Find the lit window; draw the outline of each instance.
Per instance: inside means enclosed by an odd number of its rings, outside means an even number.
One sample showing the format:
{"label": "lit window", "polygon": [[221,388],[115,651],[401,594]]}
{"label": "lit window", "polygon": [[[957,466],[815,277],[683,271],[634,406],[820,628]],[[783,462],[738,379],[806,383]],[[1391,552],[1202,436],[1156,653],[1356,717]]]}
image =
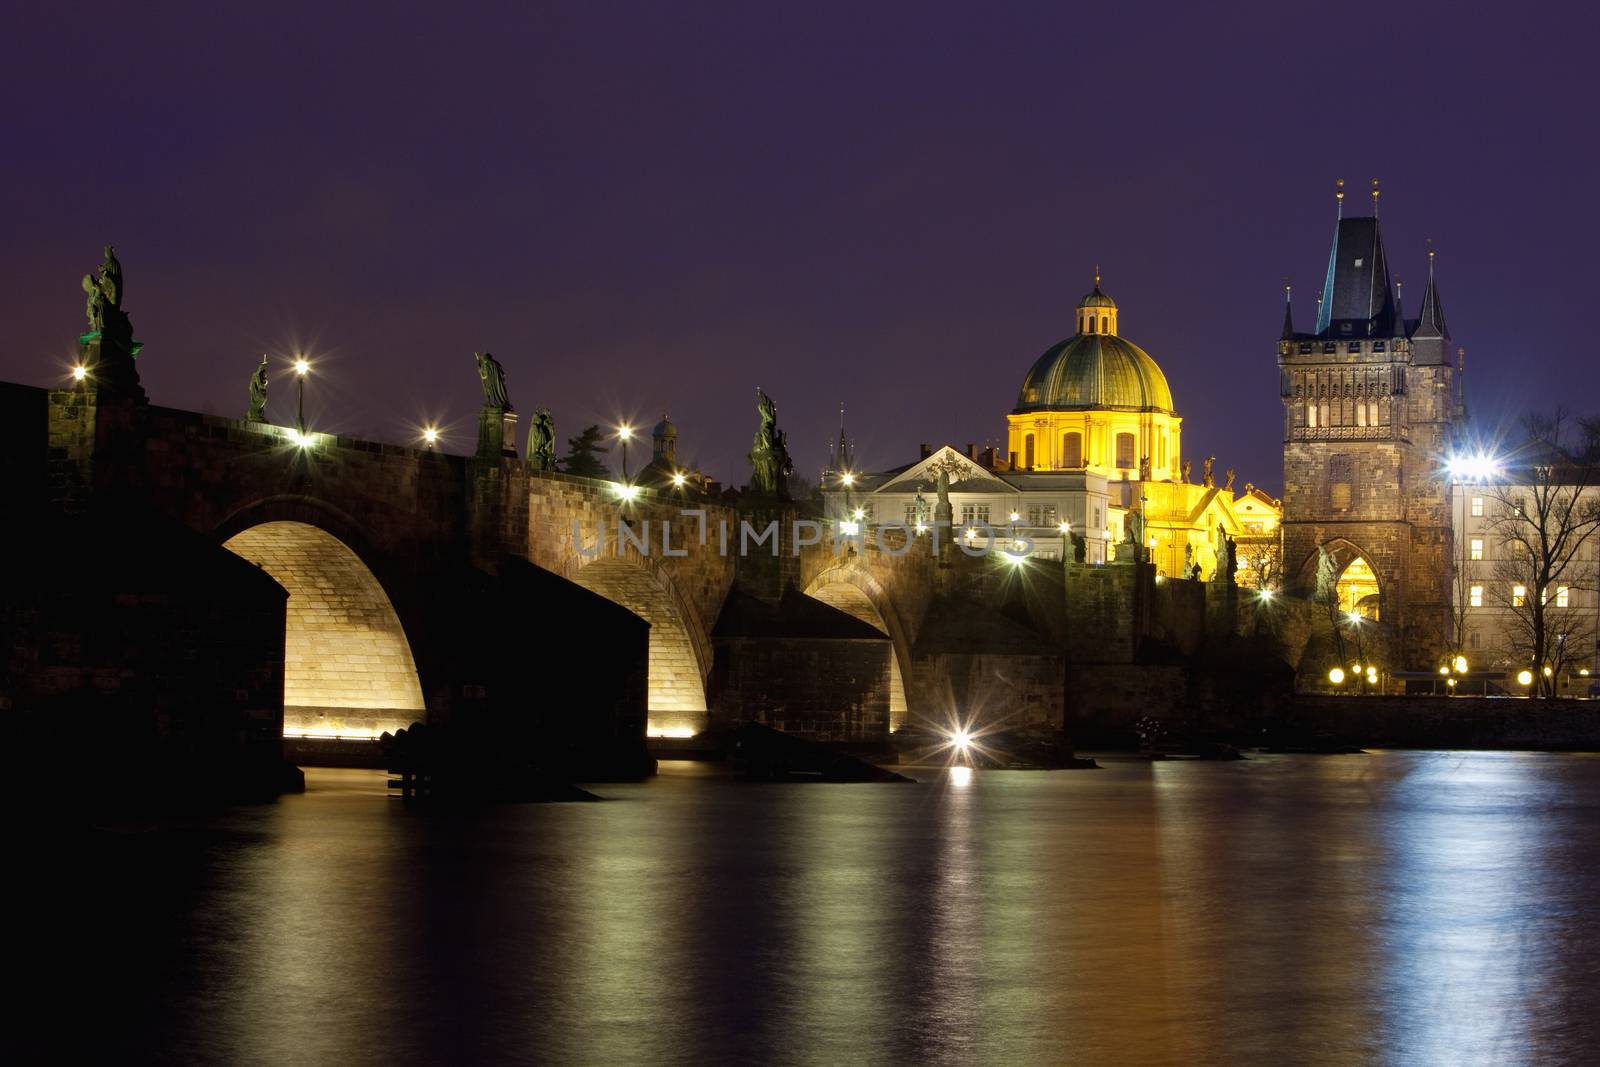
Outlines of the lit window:
{"label": "lit window", "polygon": [[1525,605],[1526,599],[1526,588],[1522,585],[1514,585],[1512,592],[1512,603],[1513,607],[1521,607]]}
{"label": "lit window", "polygon": [[1118,433],[1115,440],[1117,467],[1123,469],[1132,469],[1135,465],[1134,453],[1135,445],[1135,436],[1130,433]]}
{"label": "lit window", "polygon": [[1470,540],[1470,559],[1476,561],[1481,561],[1484,557],[1484,543],[1482,539],[1478,538],[1474,538]]}
{"label": "lit window", "polygon": [[1569,586],[1562,585],[1558,587],[1556,602],[1558,607],[1569,607]]}
{"label": "lit window", "polygon": [[1470,586],[1469,595],[1469,602],[1472,607],[1481,607],[1483,603],[1483,586],[1479,585]]}
{"label": "lit window", "polygon": [[1484,514],[1484,501],[1482,497],[1472,497],[1470,503],[1470,514],[1474,517],[1482,517]]}

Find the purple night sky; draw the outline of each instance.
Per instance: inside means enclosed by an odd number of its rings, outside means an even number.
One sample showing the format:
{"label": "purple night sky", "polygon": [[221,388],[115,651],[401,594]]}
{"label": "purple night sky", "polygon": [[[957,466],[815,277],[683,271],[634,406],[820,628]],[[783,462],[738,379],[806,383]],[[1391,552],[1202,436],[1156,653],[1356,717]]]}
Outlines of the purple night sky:
{"label": "purple night sky", "polygon": [[1432,237],[1453,336],[1467,347],[1468,401],[1481,425],[1529,405],[1592,408],[1588,327],[1597,278],[1592,12],[1507,20],[1504,8],[1360,6],[921,5],[395,4],[363,11],[327,4],[13,5],[6,14],[0,251],[1,379],[44,385],[62,381],[83,323],[79,281],[111,240],[122,258],[145,388],[155,403],[242,416],[248,378],[263,351],[277,358],[271,416],[291,419],[284,359],[300,345],[317,361],[306,404],[313,427],[405,441],[430,417],[448,426],[451,451],[471,450],[479,391],[472,350],[494,351],[520,411],[552,407],[561,441],[589,422],[650,424],[666,409],[680,426],[680,453],[720,479],[744,482],[758,383],[776,397],[800,472],[814,478],[845,402],[864,468],[909,462],[919,442],[1003,442],[1004,417],[1032,360],[1072,330],[1072,310],[1099,262],[1128,336],[1161,362],[1185,422],[1185,450],[1276,491],[1282,481],[1276,359],[1284,275],[1294,277],[1297,323],[1308,329],[1334,223],[1333,179],[1347,178],[1353,213],[1365,213],[1368,180],[1381,177],[1388,253],[1416,315]]}

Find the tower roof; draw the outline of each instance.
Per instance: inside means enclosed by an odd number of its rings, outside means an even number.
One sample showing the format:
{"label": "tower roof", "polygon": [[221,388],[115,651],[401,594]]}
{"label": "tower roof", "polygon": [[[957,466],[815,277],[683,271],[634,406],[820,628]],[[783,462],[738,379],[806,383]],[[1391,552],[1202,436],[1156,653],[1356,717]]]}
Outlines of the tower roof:
{"label": "tower roof", "polygon": [[1450,336],[1438,292],[1434,270],[1434,254],[1430,249],[1429,256],[1429,279],[1423,301],[1421,313],[1412,337],[1422,339],[1449,339]]}
{"label": "tower roof", "polygon": [[1379,222],[1376,217],[1340,218],[1337,223],[1319,308],[1316,330],[1318,336],[1394,336],[1398,331],[1393,293]]}
{"label": "tower roof", "polygon": [[1107,295],[1103,293],[1099,285],[1097,276],[1095,288],[1078,303],[1078,308],[1099,307],[1117,309],[1117,303]]}

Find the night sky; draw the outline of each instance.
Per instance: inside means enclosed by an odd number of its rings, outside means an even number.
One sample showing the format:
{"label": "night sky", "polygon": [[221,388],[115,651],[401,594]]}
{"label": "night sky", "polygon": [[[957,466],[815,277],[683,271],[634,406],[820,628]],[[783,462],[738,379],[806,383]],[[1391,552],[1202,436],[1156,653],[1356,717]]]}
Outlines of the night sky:
{"label": "night sky", "polygon": [[[1469,404],[1484,421],[1561,401],[1592,410],[1592,311],[1597,289],[1593,24],[1576,5],[1524,20],[1464,5],[1089,6],[666,4],[397,4],[364,8],[318,5],[11,5],[4,19],[0,251],[1,379],[44,385],[62,381],[84,322],[78,278],[117,244],[147,392],[155,403],[242,416],[248,378],[263,351],[283,362],[300,346],[316,361],[307,404],[312,427],[405,441],[429,418],[447,425],[450,450],[470,451],[480,393],[471,352],[493,350],[521,412],[551,406],[561,440],[589,422],[650,424],[666,409],[680,426],[680,452],[720,479],[744,482],[757,384],[775,396],[800,471],[815,478],[845,402],[863,468],[909,462],[919,442],[1003,442],[1004,418],[1033,359],[1072,330],[1072,310],[1100,263],[1126,335],[1159,360],[1185,421],[1185,451],[1275,490],[1282,483],[1276,361],[1285,274],[1294,277],[1298,324],[1308,329],[1334,223],[1333,179],[1347,178],[1356,214],[1377,175],[1390,259],[1416,315],[1432,237],[1452,334],[1467,350]],[[270,414],[289,422],[292,389],[277,380]]]}

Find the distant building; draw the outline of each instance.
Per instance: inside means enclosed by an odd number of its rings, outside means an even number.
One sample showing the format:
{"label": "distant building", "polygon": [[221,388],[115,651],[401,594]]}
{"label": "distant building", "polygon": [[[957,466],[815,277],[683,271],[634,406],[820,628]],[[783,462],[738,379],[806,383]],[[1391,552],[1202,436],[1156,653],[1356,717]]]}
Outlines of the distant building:
{"label": "distant building", "polygon": [[[1453,648],[1467,659],[1471,670],[1501,674],[1500,687],[1514,693],[1525,691],[1515,680],[1520,670],[1552,667],[1557,692],[1586,696],[1600,669],[1600,531],[1595,530],[1595,516],[1600,513],[1600,490],[1593,465],[1565,469],[1558,462],[1545,469],[1556,473],[1543,488],[1517,473],[1526,461],[1495,472],[1493,478],[1455,481],[1452,496],[1455,562],[1451,594],[1452,613],[1458,630]],[[1518,534],[1537,542],[1537,519],[1516,516],[1518,506],[1535,509],[1541,492],[1549,503],[1551,541],[1564,536],[1572,546],[1549,554],[1553,571],[1542,594],[1541,613],[1549,645],[1544,664],[1534,664],[1531,645],[1532,606],[1541,562],[1520,548]]]}
{"label": "distant building", "polygon": [[1074,539],[1085,562],[1108,562],[1133,549],[1125,542],[1133,513],[1143,515],[1144,547],[1160,574],[1178,578],[1191,565],[1205,578],[1215,571],[1219,533],[1240,543],[1241,575],[1247,557],[1275,556],[1279,503],[1250,487],[1242,497],[1234,491],[1231,470],[1220,483],[1209,459],[1196,485],[1180,448],[1181,424],[1165,376],[1151,355],[1120,335],[1119,306],[1102,291],[1098,274],[1094,289],[1077,304],[1075,335],[1048,348],[1026,373],[1016,406],[1007,417],[1008,451],[923,447],[918,461],[885,472],[865,473],[851,470],[843,431],[823,483],[827,516],[844,525],[933,522],[940,469],[948,477],[952,524],[965,530],[1003,529],[1034,542],[1034,555],[1060,557],[1065,537]]}

